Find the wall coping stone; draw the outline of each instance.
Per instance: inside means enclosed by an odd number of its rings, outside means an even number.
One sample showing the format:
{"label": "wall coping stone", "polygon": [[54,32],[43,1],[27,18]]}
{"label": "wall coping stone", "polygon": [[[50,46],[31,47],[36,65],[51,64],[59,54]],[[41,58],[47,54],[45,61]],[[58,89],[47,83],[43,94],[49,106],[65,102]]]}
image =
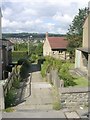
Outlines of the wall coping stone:
{"label": "wall coping stone", "polygon": [[82,93],[86,92],[84,93],[90,92],[90,88],[88,87],[69,87],[67,88],[59,88],[59,92],[62,94],[69,93],[67,94],[72,93]]}

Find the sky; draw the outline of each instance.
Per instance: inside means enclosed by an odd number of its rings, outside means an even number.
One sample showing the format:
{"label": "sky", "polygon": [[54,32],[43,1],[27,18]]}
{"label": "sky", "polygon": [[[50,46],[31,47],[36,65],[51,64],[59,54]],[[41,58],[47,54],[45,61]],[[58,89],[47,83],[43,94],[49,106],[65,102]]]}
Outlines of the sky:
{"label": "sky", "polygon": [[45,32],[60,34],[66,34],[68,30],[69,26],[72,22],[73,18],[78,14],[78,9],[79,9],[83,8],[88,7],[88,3],[90,0],[2,0],[2,1],[0,0],[0,5],[2,9],[2,16],[3,14],[2,21],[2,32],[5,33],[20,33],[24,32],[33,33],[47,33]]}

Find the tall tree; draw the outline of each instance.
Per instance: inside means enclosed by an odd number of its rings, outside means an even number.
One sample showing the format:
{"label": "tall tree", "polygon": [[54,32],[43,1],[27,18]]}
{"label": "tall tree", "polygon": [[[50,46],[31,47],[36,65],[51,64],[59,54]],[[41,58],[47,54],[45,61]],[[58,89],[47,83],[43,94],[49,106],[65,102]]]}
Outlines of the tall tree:
{"label": "tall tree", "polygon": [[85,9],[79,9],[79,12],[78,13],[74,18],[70,26],[69,27],[68,31],[66,37],[67,35],[67,39],[69,42],[68,47],[68,51],[71,59],[74,59],[75,55],[75,49],[81,46],[82,46],[83,32],[83,25],[86,18],[88,14],[88,8],[83,8]]}

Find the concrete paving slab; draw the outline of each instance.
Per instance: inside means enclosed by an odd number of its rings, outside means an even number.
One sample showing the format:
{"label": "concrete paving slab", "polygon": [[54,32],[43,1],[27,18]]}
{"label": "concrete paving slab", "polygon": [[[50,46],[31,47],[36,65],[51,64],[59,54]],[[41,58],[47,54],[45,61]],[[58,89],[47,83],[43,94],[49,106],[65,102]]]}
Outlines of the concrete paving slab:
{"label": "concrete paving slab", "polygon": [[76,111],[67,111],[69,112],[65,112],[65,115],[67,119],[72,118],[80,118],[80,117],[77,113]]}
{"label": "concrete paving slab", "polygon": [[49,88],[53,87],[49,84],[45,82],[34,82],[36,83],[31,83],[31,85],[35,88],[40,88],[38,89],[43,88],[44,89],[45,88]]}
{"label": "concrete paving slab", "polygon": [[65,116],[62,111],[28,111],[24,112],[26,111],[22,111],[20,112],[6,113],[3,114],[3,118],[64,118],[65,120]]}

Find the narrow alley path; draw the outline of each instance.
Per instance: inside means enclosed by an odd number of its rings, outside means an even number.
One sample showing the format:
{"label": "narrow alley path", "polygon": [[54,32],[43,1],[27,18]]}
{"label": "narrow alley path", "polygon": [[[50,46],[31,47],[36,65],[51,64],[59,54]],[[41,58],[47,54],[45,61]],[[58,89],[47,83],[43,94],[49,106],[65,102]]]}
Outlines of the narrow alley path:
{"label": "narrow alley path", "polygon": [[[66,119],[70,117],[71,118],[81,118],[78,115],[82,116],[82,118],[86,118],[83,116],[82,115],[87,111],[77,111],[79,112],[74,111],[70,112],[69,110],[69,113],[67,109],[63,110],[62,109],[58,111],[53,110],[53,102],[55,99],[55,95],[53,93],[53,87],[47,82],[43,81],[42,76],[41,78],[40,70],[37,64],[32,64],[31,69],[32,70],[31,74],[31,78],[25,85],[24,91],[21,99],[22,102],[18,104],[18,105],[14,107],[15,111],[7,113],[8,112],[3,112],[3,118],[62,118]],[[31,83],[30,81],[31,79]]]}
{"label": "narrow alley path", "polygon": [[[20,104],[19,104],[15,107],[16,111],[33,110],[39,110],[37,111],[42,110],[50,110],[52,109],[53,99],[52,90],[52,86],[48,83],[43,81],[41,76],[39,68],[37,64],[32,64],[31,69],[32,73],[31,74],[31,95],[28,97],[26,97],[25,101]],[[25,91],[25,96],[29,96],[27,95],[30,89],[29,88],[30,84],[27,84],[27,87]]]}

